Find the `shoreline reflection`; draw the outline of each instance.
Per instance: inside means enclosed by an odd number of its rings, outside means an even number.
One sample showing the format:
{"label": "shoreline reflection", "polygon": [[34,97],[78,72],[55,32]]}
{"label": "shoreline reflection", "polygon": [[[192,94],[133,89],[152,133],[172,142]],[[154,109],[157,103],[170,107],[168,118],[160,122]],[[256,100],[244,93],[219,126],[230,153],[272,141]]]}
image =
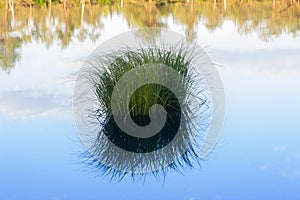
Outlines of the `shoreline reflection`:
{"label": "shoreline reflection", "polygon": [[4,9],[0,10],[0,68],[5,72],[9,73],[21,58],[20,48],[24,45],[34,41],[40,43],[48,49],[52,44],[58,44],[61,49],[65,49],[75,40],[82,42],[88,39],[95,42],[100,38],[105,28],[104,21],[105,18],[111,18],[115,15],[124,19],[130,28],[156,27],[168,28],[170,18],[178,25],[183,26],[187,39],[191,41],[197,38],[197,26],[201,24],[205,26],[209,31],[213,32],[222,27],[226,20],[232,21],[236,26],[239,35],[247,35],[253,33],[257,33],[259,38],[266,42],[277,38],[286,33],[290,34],[294,37],[299,36],[300,7],[299,3],[290,4],[290,2],[255,2],[241,3],[235,2],[217,3],[202,2],[189,4],[183,3],[161,4],[149,3],[143,3],[135,4],[125,3],[121,6],[117,4],[109,6],[95,6],[87,5],[79,7],[65,8],[57,6],[51,6],[49,9],[45,8],[29,8],[19,7],[15,8],[14,12],[9,12]]}

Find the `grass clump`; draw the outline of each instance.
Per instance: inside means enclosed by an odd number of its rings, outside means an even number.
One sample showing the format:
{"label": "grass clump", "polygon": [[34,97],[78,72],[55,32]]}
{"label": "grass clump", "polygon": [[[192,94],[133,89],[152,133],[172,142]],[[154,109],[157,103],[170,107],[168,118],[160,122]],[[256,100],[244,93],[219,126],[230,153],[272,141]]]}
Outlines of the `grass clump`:
{"label": "grass clump", "polygon": [[[124,74],[138,66],[146,64],[162,64],[171,67],[184,77],[186,77],[188,73],[189,62],[185,60],[186,54],[182,51],[175,53],[157,48],[147,48],[145,49],[140,49],[136,51],[128,51],[121,55],[115,57],[112,62],[106,67],[104,72],[97,74],[96,80],[93,80],[94,86],[96,88],[95,93],[99,101],[101,109],[100,114],[104,113],[111,114],[111,101],[112,93],[118,81]],[[131,97],[130,112],[130,116],[144,116],[148,115],[149,108],[155,104],[159,104],[165,107],[171,106],[174,101],[174,96],[171,91],[161,85],[153,84],[148,84],[136,90]],[[152,76],[152,74],[147,74],[148,76]]]}
{"label": "grass clump", "polygon": [[[140,177],[150,173],[156,176],[161,175],[165,176],[166,172],[171,169],[178,171],[179,170],[186,167],[192,167],[195,163],[199,163],[199,156],[195,153],[198,146],[195,136],[199,136],[200,132],[207,128],[206,120],[208,116],[203,115],[200,120],[196,113],[202,109],[204,113],[208,108],[208,102],[205,95],[202,95],[201,83],[197,74],[192,65],[192,59],[183,48],[156,48],[151,47],[132,50],[126,48],[117,52],[105,53],[99,57],[95,56],[90,63],[90,67],[85,71],[83,77],[87,79],[90,86],[87,90],[92,90],[95,97],[96,104],[90,112],[90,117],[98,122],[97,136],[91,149],[84,154],[85,160],[89,165],[96,167],[102,174],[109,175],[113,178],[122,179],[127,173],[134,177]],[[112,114],[111,101],[114,89],[122,77],[131,70],[143,65],[156,64],[169,67],[179,73],[185,80],[170,80],[175,87],[179,87],[184,89],[180,97],[176,96],[170,89],[162,85],[154,83],[145,84],[134,91],[130,97],[129,108],[130,116],[135,123],[141,126],[145,126],[150,123],[149,112],[150,108],[156,104],[163,106],[167,114],[166,122],[163,128],[156,135],[146,138],[134,137],[123,132],[115,122]],[[160,72],[159,66],[156,71],[146,72],[143,77],[157,76]],[[177,142],[166,148],[165,148],[175,137]],[[141,172],[145,166],[152,170],[145,172]],[[116,146],[125,151],[120,151],[112,146]],[[126,95],[118,100],[123,102],[123,98],[127,98]],[[168,78],[168,74],[159,75]],[[147,154],[155,152],[151,157]],[[197,106],[193,103],[196,98]],[[131,80],[133,84],[136,80]],[[181,134],[177,135],[180,130]]]}

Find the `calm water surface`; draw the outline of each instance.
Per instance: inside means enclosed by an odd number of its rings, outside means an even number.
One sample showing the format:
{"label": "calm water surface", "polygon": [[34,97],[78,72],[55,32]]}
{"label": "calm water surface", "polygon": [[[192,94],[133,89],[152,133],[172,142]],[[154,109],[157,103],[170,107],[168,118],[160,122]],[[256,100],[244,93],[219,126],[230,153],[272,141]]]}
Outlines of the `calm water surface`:
{"label": "calm water surface", "polygon": [[[147,200],[180,199],[184,200],[235,199],[281,199],[300,200],[300,92],[300,4],[290,5],[286,3],[270,3],[227,3],[226,10],[223,4],[204,3],[191,5],[183,4],[162,5],[150,4],[133,5],[129,4],[89,8],[82,14],[80,8],[64,9],[54,6],[51,11],[45,8],[17,8],[14,14],[0,10],[0,139],[0,200],[23,199],[33,200],[46,199],[53,200],[68,199],[72,200],[79,199],[143,199]],[[74,82],[71,80],[72,74],[79,70],[83,60],[102,42],[113,36],[133,28],[150,26],[168,28],[186,35],[189,40],[197,39],[217,65],[224,85],[226,96],[226,119],[221,139],[213,152],[201,164],[201,168],[186,171],[182,174],[170,173],[164,183],[149,176],[144,183],[134,182],[129,177],[118,183],[110,183],[108,178],[98,176],[78,163],[78,153],[81,149],[72,115],[72,98]],[[146,40],[152,37],[142,32]]]}

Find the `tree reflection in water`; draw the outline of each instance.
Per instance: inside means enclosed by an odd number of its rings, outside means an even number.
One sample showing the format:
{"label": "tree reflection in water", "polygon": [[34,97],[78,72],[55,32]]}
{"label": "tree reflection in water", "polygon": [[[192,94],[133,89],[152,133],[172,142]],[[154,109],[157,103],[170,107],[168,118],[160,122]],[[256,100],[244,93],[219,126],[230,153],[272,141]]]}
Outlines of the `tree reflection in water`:
{"label": "tree reflection in water", "polygon": [[[87,39],[95,41],[100,37],[104,27],[103,19],[116,14],[125,19],[131,28],[155,27],[168,27],[167,20],[170,16],[178,24],[184,27],[186,36],[190,41],[196,38],[196,28],[198,24],[204,24],[207,29],[212,32],[221,27],[225,20],[229,20],[235,23],[239,34],[244,35],[256,32],[261,40],[268,41],[279,36],[284,33],[289,33],[296,36],[300,28],[300,4],[295,1],[254,2],[250,1],[225,1],[184,3],[140,2],[133,3],[125,2],[108,6],[95,6],[87,4],[80,7],[65,7],[53,6],[41,8],[35,7],[26,8],[22,7],[16,7],[13,12],[4,8],[0,8],[0,66],[3,71],[9,72],[21,58],[20,49],[23,44],[30,43],[36,41],[48,48],[54,43],[58,43],[62,49],[67,48],[71,42],[77,40],[81,42]],[[151,34],[140,33],[146,36],[145,40],[151,40]]]}

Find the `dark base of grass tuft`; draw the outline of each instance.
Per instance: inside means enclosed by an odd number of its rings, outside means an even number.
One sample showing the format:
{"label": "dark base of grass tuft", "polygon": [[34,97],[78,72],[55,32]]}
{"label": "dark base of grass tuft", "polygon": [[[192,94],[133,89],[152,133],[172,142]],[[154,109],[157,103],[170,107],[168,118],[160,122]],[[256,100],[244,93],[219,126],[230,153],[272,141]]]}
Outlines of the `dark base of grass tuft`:
{"label": "dark base of grass tuft", "polygon": [[[103,132],[112,143],[122,149],[129,152],[140,153],[147,153],[155,151],[164,147],[172,141],[178,131],[179,127],[180,127],[181,111],[173,108],[174,107],[168,107],[164,109],[166,109],[167,113],[167,119],[165,124],[161,131],[153,136],[148,138],[140,138],[129,135],[121,130],[118,126],[114,120],[112,115],[108,120],[104,126]],[[141,123],[144,123],[145,116],[136,116],[132,118],[132,119]]]}

